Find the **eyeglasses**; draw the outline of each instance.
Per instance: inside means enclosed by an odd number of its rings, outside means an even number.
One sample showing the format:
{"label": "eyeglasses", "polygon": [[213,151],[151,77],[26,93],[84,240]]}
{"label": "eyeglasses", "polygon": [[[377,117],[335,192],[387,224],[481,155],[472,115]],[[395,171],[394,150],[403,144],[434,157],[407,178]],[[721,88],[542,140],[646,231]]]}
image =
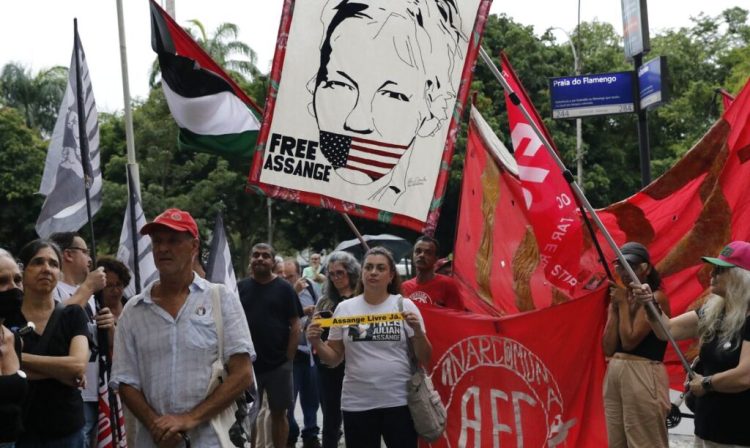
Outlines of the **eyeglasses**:
{"label": "eyeglasses", "polygon": [[84,255],[89,255],[89,250],[86,248],[74,247],[70,247],[65,250],[77,250],[81,251]]}
{"label": "eyeglasses", "polygon": [[343,277],[347,275],[347,272],[343,270],[337,270],[335,271],[330,271],[328,274],[330,278],[339,278]]}
{"label": "eyeglasses", "polygon": [[730,270],[733,267],[723,266],[714,266],[711,275],[714,277],[718,276]]}

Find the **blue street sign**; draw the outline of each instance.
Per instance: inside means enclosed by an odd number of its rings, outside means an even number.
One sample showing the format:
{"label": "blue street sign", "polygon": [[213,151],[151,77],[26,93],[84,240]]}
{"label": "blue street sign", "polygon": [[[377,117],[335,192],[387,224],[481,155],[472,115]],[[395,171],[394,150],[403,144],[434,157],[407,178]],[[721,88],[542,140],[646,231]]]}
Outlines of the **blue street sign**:
{"label": "blue street sign", "polygon": [[592,74],[570,77],[550,78],[550,95],[553,119],[581,117],[623,113],[630,113],[635,111],[634,72],[615,72],[611,73]]}
{"label": "blue street sign", "polygon": [[639,83],[640,105],[640,109],[652,109],[668,101],[667,57],[661,56],[644,63],[640,68],[638,74]]}

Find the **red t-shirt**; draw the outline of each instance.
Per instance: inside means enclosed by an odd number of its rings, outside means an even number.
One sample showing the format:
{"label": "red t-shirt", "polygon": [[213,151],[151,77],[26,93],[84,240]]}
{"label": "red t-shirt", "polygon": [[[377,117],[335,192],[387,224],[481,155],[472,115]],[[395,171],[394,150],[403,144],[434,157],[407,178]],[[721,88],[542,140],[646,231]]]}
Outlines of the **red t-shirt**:
{"label": "red t-shirt", "polygon": [[442,274],[437,274],[432,280],[424,283],[418,283],[416,277],[402,283],[401,289],[403,296],[410,299],[415,302],[427,303],[458,310],[464,310],[458,289],[453,278]]}

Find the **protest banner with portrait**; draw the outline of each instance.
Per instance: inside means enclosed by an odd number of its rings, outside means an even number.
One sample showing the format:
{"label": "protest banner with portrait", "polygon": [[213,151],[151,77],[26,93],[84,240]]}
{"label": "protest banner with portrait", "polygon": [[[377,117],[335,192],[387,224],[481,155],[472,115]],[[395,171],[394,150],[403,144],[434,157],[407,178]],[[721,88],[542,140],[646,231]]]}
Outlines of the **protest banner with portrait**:
{"label": "protest banner with portrait", "polygon": [[285,0],[261,130],[249,177],[249,188],[273,197],[331,209],[356,216],[379,220],[427,232],[436,226],[459,125],[491,0],[309,0],[302,2]]}

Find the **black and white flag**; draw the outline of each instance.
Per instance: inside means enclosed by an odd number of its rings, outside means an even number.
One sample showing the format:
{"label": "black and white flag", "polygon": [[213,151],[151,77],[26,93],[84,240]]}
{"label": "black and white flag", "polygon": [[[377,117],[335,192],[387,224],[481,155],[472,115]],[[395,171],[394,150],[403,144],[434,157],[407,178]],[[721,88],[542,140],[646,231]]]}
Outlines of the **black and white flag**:
{"label": "black and white flag", "polygon": [[[135,185],[134,177],[129,165],[127,173],[129,198],[125,213],[117,257],[121,261],[128,266],[132,274],[131,280],[124,291],[125,297],[131,297],[159,278],[152,255],[152,245],[150,236],[139,234],[140,230],[147,222],[142,208],[138,190]],[[137,242],[138,266],[135,262],[136,244]],[[136,288],[137,281],[140,287]],[[132,209],[131,204],[135,205]]]}
{"label": "black and white flag", "polygon": [[234,273],[230,250],[224,228],[222,216],[220,212],[217,216],[213,236],[210,247],[210,251],[208,265],[206,272],[207,279],[214,283],[224,284],[228,289],[238,296],[238,291],[235,273]]}
{"label": "black and white flag", "polygon": [[[36,230],[39,236],[45,238],[56,232],[77,231],[88,221],[85,188],[89,189],[91,217],[102,207],[102,181],[100,162],[98,117],[91,82],[84,52],[77,33],[69,73],[69,81],[59,111],[58,118],[51,139],[39,193],[46,197],[36,224]],[[81,137],[79,123],[82,119],[85,131]],[[83,117],[79,116],[79,102],[82,103]],[[78,92],[78,79],[82,80],[79,99]],[[78,64],[76,64],[76,54],[78,54]]]}

